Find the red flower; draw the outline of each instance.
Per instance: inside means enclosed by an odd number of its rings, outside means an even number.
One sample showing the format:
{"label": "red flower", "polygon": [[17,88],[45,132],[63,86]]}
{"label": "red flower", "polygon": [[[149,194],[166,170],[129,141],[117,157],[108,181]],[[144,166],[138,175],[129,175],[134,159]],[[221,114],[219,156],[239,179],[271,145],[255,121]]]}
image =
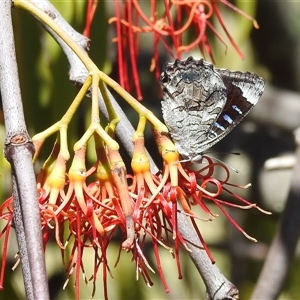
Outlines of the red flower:
{"label": "red flower", "polygon": [[[228,7],[252,21],[255,27],[258,27],[256,21],[251,17],[243,12],[227,1],[196,0],[192,1],[186,0],[176,0],[164,1],[149,0],[148,3],[135,0],[128,1],[115,1],[115,16],[109,19],[109,24],[116,23],[116,37],[113,41],[117,43],[119,75],[119,80],[122,87],[129,91],[133,85],[138,99],[142,99],[137,63],[137,59],[140,47],[140,34],[151,34],[153,43],[153,55],[150,70],[155,72],[156,79],[158,79],[161,72],[159,68],[159,50],[162,46],[174,59],[181,59],[183,53],[190,51],[197,46],[204,57],[208,55],[214,63],[212,50],[208,35],[208,29],[226,46],[226,42],[213,24],[212,20],[216,18],[221,26],[230,42],[242,59],[243,55],[228,31],[219,8],[220,3]],[[86,29],[90,26],[90,18],[87,18]],[[91,9],[91,16],[94,11]]]}
{"label": "red flower", "polygon": [[[118,152],[103,145],[100,139],[96,139],[97,162],[86,172],[85,161],[86,147],[81,148],[75,153],[72,164],[66,174],[66,161],[62,160],[57,143],[38,176],[38,187],[44,245],[45,247],[53,234],[62,253],[62,258],[68,278],[65,284],[75,272],[75,282],[76,298],[80,299],[80,287],[79,283],[80,273],[84,274],[86,284],[90,279],[94,285],[93,296],[96,288],[97,272],[102,267],[104,295],[107,300],[107,274],[111,273],[107,258],[107,250],[116,231],[123,232],[124,241],[119,248],[130,252],[136,265],[137,274],[141,275],[149,287],[153,284],[149,272],[154,272],[143,251],[147,241],[151,241],[156,261],[156,267],[166,291],[169,291],[161,264],[159,246],[169,251],[176,260],[179,278],[182,278],[179,256],[179,244],[189,251],[186,242],[177,228],[177,214],[182,213],[189,218],[209,256],[213,260],[195,221],[198,217],[193,211],[193,206],[198,205],[208,216],[207,220],[211,221],[218,216],[207,207],[207,201],[214,203],[225,215],[235,227],[252,240],[227,213],[223,206],[228,206],[246,209],[257,207],[236,195],[232,194],[242,205],[225,202],[219,198],[222,191],[228,191],[229,171],[227,167],[219,162],[215,163],[204,155],[205,166],[197,171],[189,169],[189,164],[181,164],[179,155],[170,139],[157,131],[153,130],[159,151],[163,159],[163,166],[159,174],[152,174],[144,145],[144,137],[138,132],[134,137],[134,152],[131,165],[134,174],[127,175],[125,166]],[[3,282],[8,237],[10,232],[13,212],[11,205],[11,197],[0,206],[0,220],[5,221],[0,237],[4,236],[4,243],[0,281],[0,287]],[[94,270],[89,279],[85,275],[83,252],[88,248],[94,250]],[[213,177],[216,168],[222,168],[227,176],[222,181]],[[67,247],[71,249],[67,258],[65,251]],[[214,184],[216,191],[210,191]]]}

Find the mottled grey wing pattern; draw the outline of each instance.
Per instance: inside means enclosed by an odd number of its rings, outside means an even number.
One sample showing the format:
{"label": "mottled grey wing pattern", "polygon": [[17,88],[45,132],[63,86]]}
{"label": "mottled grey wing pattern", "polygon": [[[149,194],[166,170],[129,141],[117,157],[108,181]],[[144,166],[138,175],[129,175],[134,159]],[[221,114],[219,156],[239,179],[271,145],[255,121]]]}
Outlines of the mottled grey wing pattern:
{"label": "mottled grey wing pattern", "polygon": [[183,61],[177,60],[173,63],[166,64],[160,78],[163,94],[162,107],[163,117],[178,151],[184,158],[192,161],[197,160],[201,157],[202,153],[216,143],[226,135],[238,124],[257,102],[263,91],[264,87],[264,80],[256,74],[245,72],[234,72],[224,69],[215,69],[213,65],[203,60],[194,60],[191,56],[188,59]]}
{"label": "mottled grey wing pattern", "polygon": [[226,102],[226,88],[220,75],[214,70],[213,65],[202,60],[195,60],[191,57],[184,61],[177,60],[173,63],[167,64],[160,78],[163,92],[162,111],[164,120],[169,130],[177,149],[182,156],[187,159],[197,156],[206,149],[201,147],[207,140],[207,136],[224,107]]}

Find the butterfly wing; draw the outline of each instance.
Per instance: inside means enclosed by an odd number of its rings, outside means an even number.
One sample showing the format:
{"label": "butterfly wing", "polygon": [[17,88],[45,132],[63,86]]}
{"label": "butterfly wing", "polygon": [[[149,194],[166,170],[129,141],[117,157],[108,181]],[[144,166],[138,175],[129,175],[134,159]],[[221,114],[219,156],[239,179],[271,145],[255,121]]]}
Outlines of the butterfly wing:
{"label": "butterfly wing", "polygon": [[253,107],[258,101],[263,92],[265,85],[265,80],[254,73],[234,71],[230,71],[226,69],[216,69],[222,77],[225,86],[227,90],[227,100],[224,108],[222,112],[216,121],[215,125],[212,129],[213,135],[222,137],[230,132],[235,126],[239,124],[242,120],[250,111]]}
{"label": "butterfly wing", "polygon": [[246,72],[232,71],[225,69],[215,69],[221,76],[227,91],[227,98],[226,103],[222,111],[216,120],[214,125],[211,129],[207,136],[207,140],[202,145],[202,151],[204,151],[211,147],[219,141],[231,131],[234,127],[240,123],[258,101],[263,92],[265,85],[265,80],[254,73]]}
{"label": "butterfly wing", "polygon": [[246,72],[232,71],[225,69],[217,69],[211,64],[202,59],[197,60],[191,57],[182,61],[178,60],[165,66],[160,81],[163,91],[162,109],[164,121],[168,128],[178,151],[184,158],[193,161],[201,159],[202,153],[214,145],[232,130],[249,112],[259,99],[263,92],[265,83],[263,79],[254,73]]}
{"label": "butterfly wing", "polygon": [[170,132],[172,139],[175,144],[178,151],[184,158],[191,159],[203,152],[202,145],[207,141],[207,135],[215,124],[215,120],[219,117],[226,103],[226,88],[219,73],[215,71],[213,65],[202,60],[195,60],[191,57],[183,61],[177,60],[173,63],[167,64],[160,78],[163,93],[162,106],[162,111],[164,120]]}

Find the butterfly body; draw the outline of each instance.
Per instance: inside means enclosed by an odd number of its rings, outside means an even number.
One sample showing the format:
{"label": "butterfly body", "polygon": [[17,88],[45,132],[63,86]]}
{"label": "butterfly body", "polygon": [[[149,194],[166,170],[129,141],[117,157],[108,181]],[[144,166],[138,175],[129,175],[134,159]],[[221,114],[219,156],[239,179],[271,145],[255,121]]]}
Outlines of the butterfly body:
{"label": "butterfly body", "polygon": [[257,102],[263,91],[265,83],[263,79],[256,74],[248,72],[230,71],[226,69],[217,69],[211,64],[202,59],[197,60],[190,57],[184,61],[177,60],[173,63],[166,64],[160,78],[160,82],[163,91],[162,110],[164,120],[170,132],[172,138],[178,151],[184,159],[193,161],[198,160],[202,153],[215,144],[232,130],[248,113]]}

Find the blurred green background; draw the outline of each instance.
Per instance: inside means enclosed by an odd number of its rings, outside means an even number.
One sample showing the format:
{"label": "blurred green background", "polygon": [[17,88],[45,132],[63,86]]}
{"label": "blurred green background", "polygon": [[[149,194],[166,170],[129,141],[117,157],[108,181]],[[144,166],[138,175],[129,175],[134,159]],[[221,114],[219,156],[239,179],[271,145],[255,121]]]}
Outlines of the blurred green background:
{"label": "blurred green background", "polygon": [[[243,155],[238,157],[227,155],[220,156],[240,171],[231,181],[245,184],[252,181],[253,187],[242,193],[246,198],[273,212],[270,217],[253,210],[245,211],[230,210],[230,213],[247,232],[258,240],[257,245],[250,242],[221,216],[213,222],[199,224],[200,229],[214,256],[220,269],[240,290],[240,299],[248,299],[257,280],[268,246],[272,240],[288,189],[290,170],[281,171],[280,177],[265,173],[263,166],[266,159],[285,153],[293,152],[294,146],[292,133],[255,120],[250,118],[216,146],[217,150],[225,152],[238,151]],[[222,6],[222,15],[230,32],[245,55],[242,61],[228,41],[228,49],[209,33],[217,67],[255,71],[267,79],[268,83],[284,89],[300,92],[299,71],[299,54],[300,6],[295,2],[257,1],[236,1],[236,5],[249,14],[255,16],[260,26],[259,30],[253,29],[252,23],[226,7]],[[48,34],[42,29],[34,18],[24,11],[13,9],[13,16],[19,73],[26,121],[31,136],[43,130],[55,122],[62,116],[76,94],[77,90],[68,79],[68,64],[61,50]],[[205,288],[203,282],[191,263],[187,254],[182,250],[181,261],[184,273],[184,280],[178,280],[174,261],[166,250],[161,249],[161,255],[164,265],[165,275],[171,292],[166,295],[157,274],[153,274],[152,278],[155,283],[152,288],[147,288],[142,279],[135,281],[135,263],[130,263],[131,255],[123,252],[121,261],[116,269],[112,268],[114,279],[109,279],[109,291],[110,299],[205,299]],[[113,15],[113,1],[100,1],[92,27],[90,56],[99,67],[117,80],[118,76],[115,45],[110,40],[115,37],[114,26],[109,26],[107,22],[109,17]],[[161,117],[157,86],[149,69],[152,53],[147,36],[141,36],[141,45],[138,63],[144,99],[143,103]],[[53,242],[47,246],[46,257],[51,294],[51,299],[74,299],[74,289],[71,281],[64,292],[62,286],[67,277],[63,270],[58,246]],[[13,237],[11,237],[8,266],[6,271],[5,290],[0,292],[0,299],[24,299],[23,286],[20,266],[15,272],[11,271],[17,247]],[[86,1],[51,1],[69,23],[80,33],[84,29]],[[300,294],[299,277],[299,251],[280,299],[298,299]],[[70,146],[81,136],[89,119],[88,103],[83,104],[69,128]],[[9,164],[0,155],[0,201],[6,199],[11,193]],[[271,199],[271,204],[264,201],[270,197],[264,186],[263,176],[272,177],[281,192],[280,196]],[[117,256],[118,242],[110,247],[110,265],[113,266]],[[88,278],[92,271],[93,261],[86,250],[86,272]],[[103,299],[101,272],[99,270],[98,285],[95,299]],[[82,280],[82,299],[90,299],[92,286],[86,287]],[[45,159],[50,152],[54,137],[43,149],[41,158]],[[137,118],[136,114],[125,105],[126,114],[135,125]],[[0,150],[3,146],[4,132],[3,119],[0,115]],[[149,260],[154,259],[149,243]],[[170,59],[165,53],[161,53],[163,61]],[[195,50],[192,54],[196,57],[202,56]],[[222,29],[218,27],[222,35],[226,39]],[[155,156],[156,150],[149,148]],[[255,109],[259,111],[259,103]]]}

